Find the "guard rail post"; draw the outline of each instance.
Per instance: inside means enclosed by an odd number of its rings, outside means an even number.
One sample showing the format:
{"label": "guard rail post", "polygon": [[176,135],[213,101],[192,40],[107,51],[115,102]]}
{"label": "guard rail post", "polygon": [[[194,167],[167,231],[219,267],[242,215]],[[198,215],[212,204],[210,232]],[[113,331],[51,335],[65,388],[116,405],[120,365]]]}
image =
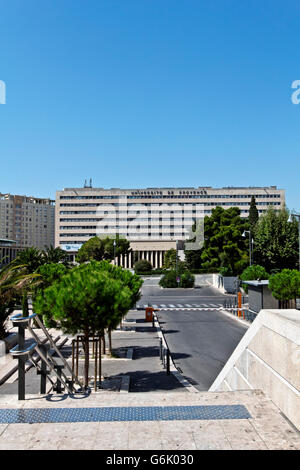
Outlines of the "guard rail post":
{"label": "guard rail post", "polygon": [[[46,386],[47,370],[47,366],[46,362],[42,359],[41,360],[41,369],[40,373],[41,377],[40,388],[40,392],[41,394],[45,394],[46,392]],[[45,345],[40,345],[40,348],[44,354],[45,357],[47,357],[47,346]]]}
{"label": "guard rail post", "polygon": [[[21,400],[25,400],[25,365],[26,359],[25,355],[20,355],[18,359],[18,399]],[[18,346],[20,351],[24,350],[25,342],[25,328],[23,323],[18,324]]]}
{"label": "guard rail post", "polygon": [[167,349],[167,368],[166,366],[167,371],[167,375],[170,375],[170,352],[168,347]]}

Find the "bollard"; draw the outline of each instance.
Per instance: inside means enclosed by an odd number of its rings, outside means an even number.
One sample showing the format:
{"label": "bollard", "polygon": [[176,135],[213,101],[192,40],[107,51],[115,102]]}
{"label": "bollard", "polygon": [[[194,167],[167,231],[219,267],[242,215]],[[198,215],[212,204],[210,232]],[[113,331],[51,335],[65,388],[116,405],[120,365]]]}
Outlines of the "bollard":
{"label": "bollard", "polygon": [[170,352],[168,348],[167,351],[167,368],[166,366],[167,371],[167,375],[171,374],[170,373]]}
{"label": "bollard", "polygon": [[160,359],[162,362],[163,358],[163,354],[162,343],[162,339],[161,337],[159,343],[160,341]]}

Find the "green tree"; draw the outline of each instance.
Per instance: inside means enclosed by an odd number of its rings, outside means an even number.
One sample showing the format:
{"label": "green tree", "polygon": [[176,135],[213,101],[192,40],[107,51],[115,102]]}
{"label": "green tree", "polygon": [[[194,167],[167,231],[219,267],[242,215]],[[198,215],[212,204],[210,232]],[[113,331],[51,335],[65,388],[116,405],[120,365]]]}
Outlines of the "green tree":
{"label": "green tree", "polygon": [[115,238],[109,237],[104,238],[100,238],[97,236],[91,238],[81,246],[76,256],[76,260],[78,263],[82,263],[93,260],[99,261],[104,260],[113,260],[115,256],[118,260],[118,264],[121,255],[126,256],[130,251],[130,243],[127,239],[121,238],[117,235]]}
{"label": "green tree", "polygon": [[257,265],[251,265],[253,266],[248,266],[242,273],[239,278],[244,281],[249,280],[265,280],[269,279],[269,275],[263,266]]}
{"label": "green tree", "polygon": [[41,251],[34,247],[30,247],[23,250],[19,252],[14,260],[10,264],[7,269],[14,271],[14,290],[22,296],[22,308],[23,316],[27,316],[29,311],[28,302],[28,297],[32,290],[35,286],[38,281],[39,275],[34,272],[45,263],[45,259]]}
{"label": "green tree", "polygon": [[[39,276],[34,286],[32,293],[33,308],[35,312],[35,300],[37,296],[42,296],[45,290],[56,282],[61,280],[63,276],[67,274],[69,271],[68,267],[64,264],[60,263],[50,263],[40,266],[35,273]],[[46,317],[46,323],[49,328],[56,326],[55,322],[51,322],[51,305]],[[44,311],[44,316],[46,313]]]}
{"label": "green tree", "polygon": [[35,247],[29,247],[19,252],[14,260],[12,261],[11,266],[15,267],[16,266],[21,266],[26,268],[27,273],[33,273],[43,264],[45,264],[46,260],[43,256],[43,253]]}
{"label": "green tree", "polygon": [[142,281],[135,275],[126,270],[114,266],[107,262],[100,262],[92,261],[74,268],[36,296],[34,305],[36,313],[44,315],[48,321],[70,334],[82,334],[84,338],[84,349],[85,353],[84,372],[85,387],[88,387],[89,353],[89,337],[98,334],[108,328],[112,328],[132,306],[138,295]]}
{"label": "green tree", "polygon": [[151,272],[152,268],[152,267],[151,263],[147,260],[142,259],[142,260],[137,261],[134,266],[134,270],[136,274],[142,274],[147,272]]}
{"label": "green tree", "polygon": [[282,271],[271,276],[269,280],[269,287],[272,292],[273,296],[281,302],[281,307],[286,308],[288,307],[288,301],[293,299],[296,301],[297,298],[300,297],[300,272],[297,270],[283,269]]}
{"label": "green tree", "polygon": [[259,215],[254,195],[252,195],[250,204],[249,213],[249,219],[248,217],[249,222],[249,226],[252,233],[254,233],[255,227],[257,222],[259,218]]}
{"label": "green tree", "polygon": [[164,255],[163,269],[175,269],[176,267],[177,252],[176,249],[172,248],[171,249],[166,251]]}
{"label": "green tree", "polygon": [[206,216],[204,220],[205,236],[204,246],[201,255],[202,267],[209,269],[215,268],[217,271],[221,267],[228,267],[234,275],[240,273],[247,266],[249,257],[248,246],[246,240],[242,236],[243,232],[249,228],[249,224],[247,219],[240,217],[240,208],[233,207],[226,210],[219,206],[212,210],[211,216]]}
{"label": "green tree", "polygon": [[78,263],[82,263],[93,260],[101,261],[104,257],[104,246],[102,242],[99,237],[96,236],[91,238],[82,245],[78,251],[76,256],[76,260]]}
{"label": "green tree", "polygon": [[52,263],[59,263],[68,264],[68,256],[66,252],[59,247],[54,248],[52,245],[41,252],[45,263],[49,264]]}
{"label": "green tree", "polygon": [[298,265],[298,226],[297,221],[289,222],[289,212],[286,208],[276,211],[271,205],[265,214],[261,215],[256,225],[254,237],[254,256],[256,263],[264,266],[267,271],[271,272],[275,270],[292,269]]}
{"label": "green tree", "polygon": [[[240,276],[241,281],[262,280],[268,280],[270,276],[269,275],[263,266],[257,265],[253,265],[249,266],[244,270]],[[248,292],[248,285],[244,283],[243,282],[243,287],[246,292]]]}
{"label": "green tree", "polygon": [[14,266],[12,262],[0,269],[0,324],[1,336],[5,335],[4,323],[7,317],[14,309],[15,303],[22,303],[23,316],[27,316],[28,310],[27,294],[34,286],[37,281],[38,275],[34,273],[28,274],[26,267],[27,266],[19,265]]}
{"label": "green tree", "polygon": [[[130,243],[127,239],[123,238],[120,238],[119,235],[116,235],[115,238],[109,237],[103,240],[103,241],[105,248],[105,252],[106,256],[103,258],[109,260],[113,260],[114,258],[114,254],[117,259],[118,263],[119,266],[120,262],[120,255],[124,256],[128,255],[131,251],[130,247]],[[115,241],[115,246],[114,244]]]}
{"label": "green tree", "polygon": [[116,328],[120,323],[124,317],[127,313],[129,309],[132,309],[140,298],[140,291],[143,281],[137,274],[133,274],[128,270],[124,269],[119,266],[115,266],[110,263],[106,261],[103,261],[95,265],[95,269],[104,271],[105,272],[114,279],[121,281],[123,286],[129,289],[130,294],[128,294],[128,303],[125,305],[118,304],[114,305],[114,309],[111,310],[111,314],[109,317],[108,326],[107,326],[109,341],[109,347],[110,355],[112,352],[112,343],[111,334],[112,330]]}
{"label": "green tree", "polygon": [[168,271],[165,275],[163,275],[159,282],[159,286],[166,288],[179,288],[177,287],[185,288],[189,288],[194,286],[195,278],[188,270],[184,270],[179,273],[175,270],[173,269]]}

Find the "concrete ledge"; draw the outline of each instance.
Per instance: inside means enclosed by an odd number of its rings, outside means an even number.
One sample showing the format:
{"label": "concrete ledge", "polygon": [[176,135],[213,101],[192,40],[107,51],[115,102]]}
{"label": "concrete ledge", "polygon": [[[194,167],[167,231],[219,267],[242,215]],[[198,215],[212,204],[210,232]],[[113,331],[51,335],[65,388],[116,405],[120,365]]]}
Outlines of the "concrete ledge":
{"label": "concrete ledge", "polygon": [[261,389],[278,407],[296,427],[300,429],[300,312],[296,310],[262,310],[249,328],[211,387],[210,391]]}

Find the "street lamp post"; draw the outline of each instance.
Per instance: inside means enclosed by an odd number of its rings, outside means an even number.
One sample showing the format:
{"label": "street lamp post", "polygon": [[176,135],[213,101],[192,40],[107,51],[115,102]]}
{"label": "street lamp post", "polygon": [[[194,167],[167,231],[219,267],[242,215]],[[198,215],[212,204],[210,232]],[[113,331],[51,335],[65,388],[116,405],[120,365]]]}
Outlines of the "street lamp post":
{"label": "street lamp post", "polygon": [[178,240],[176,240],[176,279],[179,286],[180,281],[178,273]]}
{"label": "street lamp post", "polygon": [[293,221],[293,217],[296,218],[298,218],[298,229],[299,245],[299,250],[298,267],[299,271],[300,269],[300,214],[291,213],[289,218],[289,222],[291,222]]}
{"label": "street lamp post", "polygon": [[250,267],[252,264],[252,260],[253,244],[253,239],[251,235],[251,231],[249,230],[250,231],[245,230],[242,235],[244,237],[245,237],[247,232],[249,235],[249,259]]}
{"label": "street lamp post", "polygon": [[116,240],[113,241],[114,255],[114,266],[116,263],[115,258],[116,244]]}

